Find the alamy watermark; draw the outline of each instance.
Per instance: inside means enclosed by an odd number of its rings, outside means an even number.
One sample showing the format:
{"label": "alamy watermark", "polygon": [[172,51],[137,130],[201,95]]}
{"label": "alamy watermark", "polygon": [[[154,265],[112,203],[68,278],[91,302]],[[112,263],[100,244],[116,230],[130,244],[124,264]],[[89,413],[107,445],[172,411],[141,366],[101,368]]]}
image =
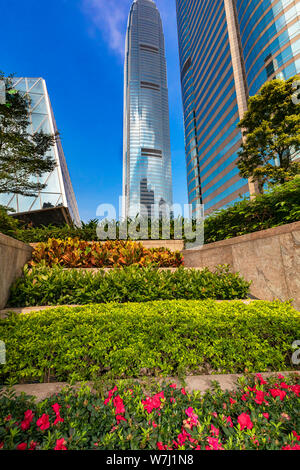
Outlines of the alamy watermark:
{"label": "alamy watermark", "polygon": [[6,87],[5,82],[4,80],[0,80],[0,104],[5,104],[6,102]]}
{"label": "alamy watermark", "polygon": [[118,239],[123,240],[156,240],[160,239],[169,240],[186,240],[186,248],[195,249],[204,245],[204,205],[199,204],[193,207],[189,204],[182,205],[178,204],[173,204],[172,206],[155,204],[147,206],[140,204],[134,207],[130,206],[128,218],[123,217],[125,198],[120,197],[120,212],[118,218],[116,208],[111,204],[102,204],[97,207],[96,215],[100,219],[96,230],[97,236],[101,241]]}
{"label": "alamy watermark", "polygon": [[300,340],[297,340],[293,342],[292,347],[294,349],[299,348],[293,353],[292,358],[292,364],[295,365],[299,365],[300,363]]}
{"label": "alamy watermark", "polygon": [[297,90],[292,94],[292,102],[296,105],[300,104],[300,80],[295,80],[297,81],[293,82],[293,88]]}
{"label": "alamy watermark", "polygon": [[6,347],[4,341],[1,341],[0,339],[0,365],[2,364],[6,364]]}

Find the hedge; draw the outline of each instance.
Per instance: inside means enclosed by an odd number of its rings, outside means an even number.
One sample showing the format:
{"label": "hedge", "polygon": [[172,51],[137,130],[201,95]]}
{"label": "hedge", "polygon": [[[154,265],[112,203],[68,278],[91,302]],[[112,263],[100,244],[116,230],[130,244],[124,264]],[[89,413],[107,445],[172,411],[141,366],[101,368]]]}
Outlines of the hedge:
{"label": "hedge", "polygon": [[300,331],[300,314],[288,303],[255,301],[247,305],[240,301],[219,303],[210,301],[165,301],[119,305],[115,303],[72,308],[62,307],[45,311],[20,315],[12,314],[6,319],[0,320],[0,340],[5,341],[7,354],[6,363],[0,367],[0,382],[13,382],[91,380],[107,374],[112,377],[136,377],[142,375],[173,375],[219,373],[237,373],[245,371],[292,370],[291,357],[293,352],[292,345]]}
{"label": "hedge", "polygon": [[[255,378],[249,377],[242,378],[235,392],[222,392],[217,389],[210,390],[202,396],[196,392],[190,394],[182,387],[177,388],[173,383],[153,387],[145,393],[140,384],[118,384],[105,394],[92,394],[88,387],[82,387],[78,392],[68,388],[37,404],[31,397],[12,397],[8,394],[0,397],[0,448],[4,450],[186,450],[190,453],[181,454],[181,463],[192,464],[198,458],[190,451],[203,450],[300,450],[300,421],[298,412],[300,387],[299,376],[286,377],[279,375],[265,381],[259,374]],[[162,467],[165,455],[156,454],[147,456]]]}
{"label": "hedge", "polygon": [[237,274],[230,273],[228,267],[218,267],[214,273],[207,269],[201,270],[179,268],[174,272],[167,270],[161,271],[150,267],[141,268],[134,266],[112,269],[106,272],[102,270],[95,272],[72,269],[67,271],[60,267],[48,268],[44,266],[40,266],[30,269],[25,266],[24,277],[18,279],[12,287],[8,306],[65,305],[81,305],[95,303],[105,303],[113,301],[121,303],[128,302],[142,302],[154,300],[189,299],[242,299],[247,297],[250,284]]}
{"label": "hedge", "polygon": [[[246,198],[224,209],[219,210],[205,219],[204,228],[205,243],[209,243],[234,237],[257,231],[295,222],[300,220],[300,176],[297,176],[291,181],[266,192],[265,194],[259,195],[253,200]],[[77,238],[88,241],[97,240],[96,228],[99,221],[96,219],[84,224],[80,227],[66,225],[61,227],[57,227],[50,225],[37,228],[15,228],[13,235],[10,227],[9,234],[20,240],[28,243],[33,242],[47,242],[49,238],[65,239],[72,238]],[[7,227],[6,220],[2,228],[0,219],[0,232],[6,233]],[[171,238],[174,238],[174,221],[171,221]],[[117,221],[117,235],[119,225]],[[151,230],[149,230],[149,239],[151,235]],[[163,238],[161,232],[159,238]]]}

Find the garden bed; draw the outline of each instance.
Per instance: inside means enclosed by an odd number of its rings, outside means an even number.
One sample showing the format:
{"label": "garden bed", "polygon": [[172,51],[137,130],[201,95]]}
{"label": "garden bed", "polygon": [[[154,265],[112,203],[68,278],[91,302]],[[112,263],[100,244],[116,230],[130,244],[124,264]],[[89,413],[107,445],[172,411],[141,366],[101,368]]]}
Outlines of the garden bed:
{"label": "garden bed", "polygon": [[7,363],[0,368],[0,383],[17,383],[93,380],[100,377],[120,378],[146,376],[161,376],[234,373],[265,371],[293,370],[291,358],[294,351],[292,345],[298,335],[300,327],[300,313],[293,309],[289,303],[255,301],[247,305],[241,302],[187,301],[181,300],[123,304],[112,303],[71,308],[63,307],[25,315],[12,314],[6,319],[0,320],[0,339],[6,343]]}
{"label": "garden bed", "polygon": [[61,267],[50,268],[43,266],[38,266],[31,269],[25,268],[23,277],[18,279],[11,288],[11,293],[8,306],[15,307],[54,305],[59,305],[105,303],[114,301],[119,303],[132,302],[142,302],[158,300],[187,299],[206,299],[210,298],[222,300],[243,299],[248,295],[250,284],[237,274],[231,273],[228,267],[219,267],[213,272],[207,269],[199,270],[195,269],[187,270],[182,267],[173,272],[166,270],[133,266],[120,269],[102,270],[96,272],[77,269],[65,269]]}
{"label": "garden bed", "polygon": [[298,412],[300,388],[299,377],[293,376],[287,378],[279,375],[266,380],[259,374],[255,377],[241,378],[237,390],[224,392],[214,388],[202,395],[197,392],[190,394],[182,387],[177,387],[176,384],[154,385],[146,390],[140,385],[117,384],[106,393],[92,394],[88,387],[83,387],[78,391],[67,389],[39,403],[29,396],[12,397],[9,393],[0,398],[0,448],[4,450],[14,449],[23,450],[142,450],[276,450],[300,450],[300,420]]}

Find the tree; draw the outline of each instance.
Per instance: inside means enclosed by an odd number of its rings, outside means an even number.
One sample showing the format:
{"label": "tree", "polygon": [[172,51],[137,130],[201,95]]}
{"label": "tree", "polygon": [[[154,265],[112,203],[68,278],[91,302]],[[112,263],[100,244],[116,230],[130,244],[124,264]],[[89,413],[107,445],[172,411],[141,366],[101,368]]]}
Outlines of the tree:
{"label": "tree", "polygon": [[0,79],[5,85],[4,90],[5,100],[0,101],[0,193],[12,193],[27,196],[36,196],[39,190],[42,190],[46,185],[37,182],[32,176],[40,177],[45,173],[51,172],[55,168],[56,164],[52,157],[47,154],[50,149],[55,143],[57,135],[50,135],[40,131],[33,135],[28,132],[29,118],[29,109],[30,99],[13,88],[12,80],[12,76],[6,77],[0,71]]}
{"label": "tree", "polygon": [[243,118],[238,125],[242,130],[244,140],[240,151],[237,165],[240,171],[240,175],[257,183],[259,192],[262,193],[264,184],[274,185],[284,183],[300,173],[300,163],[292,160],[292,153],[300,151],[300,106],[295,86],[297,81],[299,86],[300,75],[287,80],[275,79],[264,84],[259,93],[248,100],[248,109]]}

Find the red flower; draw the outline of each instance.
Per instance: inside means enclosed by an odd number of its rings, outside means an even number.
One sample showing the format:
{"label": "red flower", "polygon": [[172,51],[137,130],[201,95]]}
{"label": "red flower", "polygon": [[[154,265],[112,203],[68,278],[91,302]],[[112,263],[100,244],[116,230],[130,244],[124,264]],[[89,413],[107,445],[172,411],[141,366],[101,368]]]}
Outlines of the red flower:
{"label": "red flower", "polygon": [[118,395],[113,399],[114,408],[115,406],[116,415],[119,414],[125,413],[125,409],[122,398]]}
{"label": "red flower", "polygon": [[116,415],[117,424],[118,424],[122,421],[128,422],[127,421],[122,415],[118,414],[119,415]]}
{"label": "red flower", "polygon": [[11,420],[12,419],[12,415],[9,415],[3,419],[5,420],[3,421],[7,422]]}
{"label": "red flower", "polygon": [[181,388],[181,393],[184,395],[186,395],[186,392],[184,388]]}
{"label": "red flower", "polygon": [[21,443],[17,446],[17,450],[26,450],[27,448],[27,443]]}
{"label": "red flower", "polygon": [[56,440],[56,447],[55,445],[54,450],[67,450],[67,447],[65,446],[66,442],[64,438],[63,438]]}
{"label": "red flower", "polygon": [[266,403],[268,402],[265,399],[265,393],[262,391],[256,391],[256,396],[254,401],[258,404],[260,405],[265,402]]}
{"label": "red flower", "polygon": [[21,423],[21,429],[24,431],[28,429],[29,428],[34,416],[32,410],[28,409],[24,414],[24,419]]}
{"label": "red flower", "polygon": [[296,431],[292,431],[293,436],[296,437],[297,441],[300,441],[300,435],[298,435]]}
{"label": "red flower", "polygon": [[176,403],[176,401],[174,397],[171,397],[170,400],[171,403]]}
{"label": "red flower", "polygon": [[284,446],[283,445],[282,450],[300,450],[300,445],[296,444],[295,446],[291,447],[290,445]]}
{"label": "red flower", "polygon": [[269,419],[269,413],[262,413],[265,418],[268,419]]}
{"label": "red flower", "polygon": [[159,427],[158,426],[155,422],[154,420],[152,423],[153,428]]}
{"label": "red flower", "polygon": [[161,405],[161,399],[164,399],[164,394],[165,393],[161,392],[151,397],[147,397],[146,400],[142,400],[142,404],[143,404],[145,410],[150,414],[153,410],[154,409],[159,409]]}
{"label": "red flower", "polygon": [[108,399],[107,397],[104,401],[104,404],[107,405],[110,401],[112,397],[117,390],[117,389],[116,385],[113,389],[108,392]]}
{"label": "red flower", "polygon": [[286,392],[281,390],[275,389],[270,389],[271,394],[273,398],[276,398],[277,396],[281,399],[279,400],[283,400],[286,395]]}
{"label": "red flower", "polygon": [[31,441],[30,444],[29,450],[35,450],[37,443],[38,442]]}
{"label": "red flower", "polygon": [[230,399],[230,403],[232,406],[235,402],[236,404],[236,400],[235,400],[231,398]]}
{"label": "red flower", "polygon": [[61,407],[58,403],[54,403],[56,404],[52,405],[53,411],[54,409],[55,414],[58,414]]}
{"label": "red flower", "polygon": [[0,442],[0,448],[1,450],[4,446],[4,442],[2,442],[4,441]]}
{"label": "red flower", "polygon": [[160,450],[166,450],[167,448],[167,446],[164,446],[162,442],[157,442],[157,448]]}
{"label": "red flower", "polygon": [[238,418],[238,422],[242,431],[244,428],[251,429],[253,428],[253,424],[249,415],[245,413],[242,413]]}
{"label": "red flower", "polygon": [[37,421],[37,426],[40,427],[41,430],[47,430],[50,426],[49,419],[49,415],[48,415],[44,413]]}
{"label": "red flower", "polygon": [[256,376],[259,380],[261,385],[263,385],[267,384],[267,383],[263,378],[261,374],[256,374]]}
{"label": "red flower", "polygon": [[170,384],[169,387],[174,389],[178,388],[177,387],[176,383],[172,383],[174,384]]}

